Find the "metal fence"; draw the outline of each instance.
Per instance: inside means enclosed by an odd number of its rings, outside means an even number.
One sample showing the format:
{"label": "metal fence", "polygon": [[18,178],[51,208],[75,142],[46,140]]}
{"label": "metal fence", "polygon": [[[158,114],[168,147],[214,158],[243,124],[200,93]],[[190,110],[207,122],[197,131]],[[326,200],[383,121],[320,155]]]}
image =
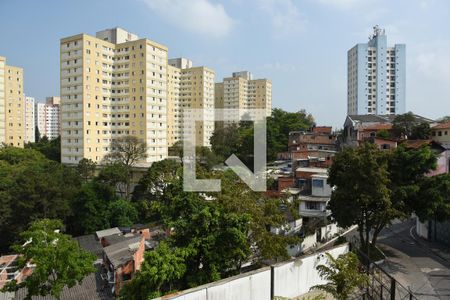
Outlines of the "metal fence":
{"label": "metal fence", "polygon": [[369,283],[365,292],[358,296],[358,299],[369,299],[392,300],[418,300],[418,298],[408,289],[402,285],[377,264],[370,260],[370,259],[360,248],[359,240],[356,238],[350,242],[351,250],[355,249],[364,261],[365,259],[365,265],[364,267],[369,276]]}

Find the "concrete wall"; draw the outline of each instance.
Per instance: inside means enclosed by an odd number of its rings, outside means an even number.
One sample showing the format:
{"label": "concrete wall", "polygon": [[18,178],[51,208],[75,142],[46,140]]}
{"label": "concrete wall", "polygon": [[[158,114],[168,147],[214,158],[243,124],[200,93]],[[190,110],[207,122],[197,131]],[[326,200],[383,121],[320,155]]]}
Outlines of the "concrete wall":
{"label": "concrete wall", "polygon": [[271,272],[270,267],[266,267],[257,270],[218,281],[191,289],[187,290],[171,295],[167,295],[160,299],[193,300],[231,300],[235,299],[250,300],[271,300]]}
{"label": "concrete wall", "polygon": [[[237,299],[242,300],[270,300],[273,292],[273,296],[294,297],[307,293],[312,286],[324,283],[320,278],[316,269],[317,265],[326,263],[326,257],[323,253],[328,252],[334,257],[347,253],[350,250],[348,244],[343,244],[329,250],[317,253],[312,255],[281,263],[225,279],[191,289],[183,291],[156,299],[163,300],[233,300]],[[272,288],[272,279],[273,281],[273,291]]]}
{"label": "concrete wall", "polygon": [[326,239],[326,240],[330,239],[336,234],[339,232],[339,227],[334,223],[330,224],[329,224],[321,228],[321,235],[322,239]]}
{"label": "concrete wall", "polygon": [[429,222],[427,221],[423,223],[421,222],[420,221],[418,217],[416,217],[416,232],[419,236],[423,238],[428,239],[428,226]]}
{"label": "concrete wall", "polygon": [[[291,298],[307,293],[312,286],[325,283],[320,277],[316,269],[317,265],[326,263],[326,257],[323,253],[325,252],[321,252],[310,256],[279,264],[274,267],[274,296],[288,297]],[[326,251],[334,257],[347,253],[349,250],[348,244],[345,244]]]}

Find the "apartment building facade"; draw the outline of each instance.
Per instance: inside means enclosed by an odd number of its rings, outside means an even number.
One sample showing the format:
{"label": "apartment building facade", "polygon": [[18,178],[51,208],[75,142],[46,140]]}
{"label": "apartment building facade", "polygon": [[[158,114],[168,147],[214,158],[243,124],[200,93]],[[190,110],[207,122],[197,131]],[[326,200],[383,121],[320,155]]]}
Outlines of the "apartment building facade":
{"label": "apartment building facade", "polygon": [[24,115],[25,133],[25,143],[31,142],[34,143],[35,141],[35,98],[26,96],[25,99]]}
{"label": "apartment building facade", "polygon": [[253,79],[253,75],[247,71],[243,71],[239,72],[234,72],[231,77],[224,78],[223,81],[215,84],[215,108],[236,109],[266,109],[266,116],[270,116],[272,108],[272,82],[267,79]]}
{"label": "apartment building facade", "polygon": [[[167,112],[168,122],[168,147],[183,139],[184,130],[194,130],[195,134],[196,146],[210,147],[210,138],[214,131],[214,110],[215,106],[214,99],[214,84],[215,74],[214,70],[203,66],[193,68],[192,61],[185,58],[168,59],[168,108]],[[190,128],[183,120],[183,113],[186,109],[205,109],[202,120],[195,122],[195,128]]]}
{"label": "apartment building facade", "polygon": [[23,90],[23,69],[21,68],[7,65],[5,57],[0,56],[0,142],[10,146],[23,147],[26,140],[25,137],[25,98]]}
{"label": "apartment building facade", "polygon": [[145,38],[141,38],[118,27],[97,32],[95,36],[81,34],[61,39],[60,43],[61,105],[61,142],[63,163],[76,164],[84,157],[100,163],[109,150],[112,140],[125,135],[134,135],[147,143],[147,156],[145,164],[167,158],[167,47]]}
{"label": "apartment building facade", "polygon": [[360,43],[356,45],[348,51],[348,59],[347,74],[348,86],[347,90],[348,94],[347,115],[358,115],[373,114],[378,115],[401,114],[405,113],[406,59],[406,46],[403,44],[397,44],[393,47],[388,47],[385,30],[375,26],[373,35],[370,38],[368,43]]}
{"label": "apartment building facade", "polygon": [[57,138],[60,134],[60,97],[53,96],[46,98],[46,103],[35,103],[35,123],[37,128],[39,132],[39,139],[45,136],[50,140]]}

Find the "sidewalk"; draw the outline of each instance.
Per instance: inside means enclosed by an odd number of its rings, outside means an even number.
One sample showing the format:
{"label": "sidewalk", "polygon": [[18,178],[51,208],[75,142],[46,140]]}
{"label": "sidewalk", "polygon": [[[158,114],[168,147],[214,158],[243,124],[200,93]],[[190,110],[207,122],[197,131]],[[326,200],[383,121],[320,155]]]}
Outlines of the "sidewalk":
{"label": "sidewalk", "polygon": [[449,263],[450,263],[450,247],[444,245],[436,242],[432,242],[424,239],[418,236],[415,229],[416,227],[414,224],[414,226],[410,228],[410,235],[412,239],[420,245],[427,248],[430,251],[443,260]]}

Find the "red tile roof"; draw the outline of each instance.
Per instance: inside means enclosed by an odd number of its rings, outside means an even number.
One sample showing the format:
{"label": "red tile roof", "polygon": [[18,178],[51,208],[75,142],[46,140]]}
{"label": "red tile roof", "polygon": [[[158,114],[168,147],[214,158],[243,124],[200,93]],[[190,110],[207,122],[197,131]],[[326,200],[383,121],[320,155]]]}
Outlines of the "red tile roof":
{"label": "red tile roof", "polygon": [[445,122],[447,123],[441,123],[436,125],[431,128],[433,129],[446,129],[450,128],[450,122]]}

